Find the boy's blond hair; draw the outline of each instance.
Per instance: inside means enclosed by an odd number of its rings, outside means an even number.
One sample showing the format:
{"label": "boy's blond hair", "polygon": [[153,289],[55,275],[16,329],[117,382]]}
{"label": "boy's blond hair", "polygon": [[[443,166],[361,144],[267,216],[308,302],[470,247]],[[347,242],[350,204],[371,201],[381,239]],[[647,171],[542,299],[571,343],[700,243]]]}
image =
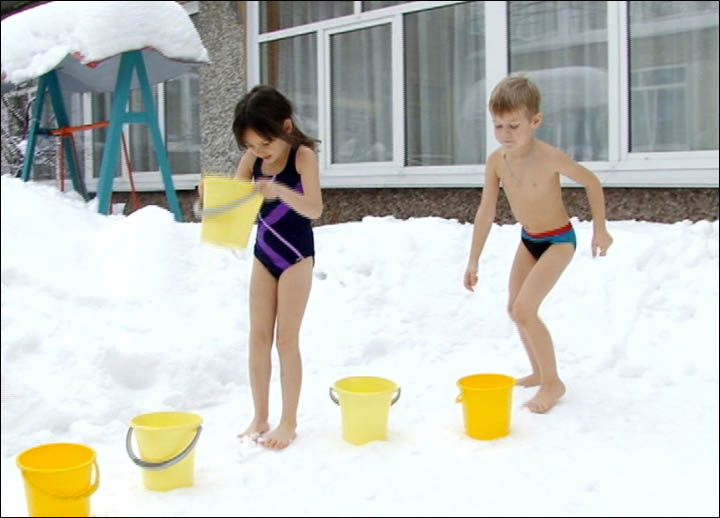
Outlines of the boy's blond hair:
{"label": "boy's blond hair", "polygon": [[514,75],[507,77],[495,86],[491,94],[489,105],[490,113],[496,115],[503,115],[524,108],[529,119],[540,111],[540,103],[541,97],[539,89],[531,79],[522,75]]}

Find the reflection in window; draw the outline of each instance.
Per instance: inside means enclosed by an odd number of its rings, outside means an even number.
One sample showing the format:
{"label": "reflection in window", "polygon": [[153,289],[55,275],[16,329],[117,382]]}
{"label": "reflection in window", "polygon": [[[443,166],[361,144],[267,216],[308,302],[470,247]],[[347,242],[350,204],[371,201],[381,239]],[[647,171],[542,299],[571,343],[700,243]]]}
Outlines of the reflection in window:
{"label": "reflection in window", "polygon": [[[112,106],[113,94],[109,92],[91,95],[91,110],[93,122],[104,121],[110,122],[110,117]],[[93,178],[99,178],[103,155],[108,131],[107,127],[96,129],[92,131]],[[119,159],[115,171],[115,177],[121,176],[121,170],[120,161]]]}
{"label": "reflection in window", "polygon": [[392,137],[391,38],[390,25],[386,24],[371,28],[333,35],[331,39],[331,77],[332,163],[347,163],[381,161],[391,161],[393,157]]}
{"label": "reflection in window", "polygon": [[368,11],[398,5],[408,3],[407,1],[362,1],[362,11]]}
{"label": "reflection in window", "polygon": [[[155,152],[155,146],[151,135],[149,126],[146,124],[129,124],[129,140],[128,144],[133,172],[142,172],[159,171],[159,168]],[[142,97],[141,89],[137,88],[130,91],[129,111],[133,112],[146,110]],[[153,101],[157,111],[157,85],[151,86],[153,97]]]}
{"label": "reflection in window", "polygon": [[607,2],[562,1],[536,2],[513,1],[509,3],[510,51],[510,72],[524,72],[536,82],[542,94],[541,109],[545,119],[535,135],[540,139],[560,148],[577,161],[608,160]]}
{"label": "reflection in window", "polygon": [[[484,163],[486,106],[485,99],[484,62],[483,5],[479,1],[405,15],[405,49],[406,63],[405,76],[406,98],[406,162],[407,166],[474,164]],[[449,35],[445,38],[437,38],[438,34]]]}
{"label": "reflection in window", "polygon": [[260,9],[260,33],[269,32],[351,14],[353,13],[353,1],[264,1],[259,3]]}
{"label": "reflection in window", "polygon": [[637,152],[652,152],[718,149],[718,2],[648,2],[629,2],[630,50],[631,150]]}
{"label": "reflection in window", "polygon": [[199,86],[197,72],[193,71],[165,83],[165,137],[170,167],[173,174],[183,174],[200,173],[200,133],[198,100],[199,96]]}
{"label": "reflection in window", "polygon": [[317,138],[319,134],[318,113],[317,68],[317,41],[315,33],[260,44],[260,62],[261,82],[275,87],[288,98],[295,107],[299,126],[307,135]]}

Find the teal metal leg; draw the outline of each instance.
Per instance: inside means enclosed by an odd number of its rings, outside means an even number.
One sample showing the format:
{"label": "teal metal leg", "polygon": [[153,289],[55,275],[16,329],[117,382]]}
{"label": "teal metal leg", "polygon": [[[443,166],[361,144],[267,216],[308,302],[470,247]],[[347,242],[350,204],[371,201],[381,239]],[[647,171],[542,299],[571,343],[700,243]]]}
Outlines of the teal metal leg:
{"label": "teal metal leg", "polygon": [[[109,213],[114,175],[119,156],[119,150],[123,125],[127,123],[140,123],[148,125],[151,133],[158,162],[162,175],[169,207],[178,222],[183,222],[183,217],[173,184],[170,166],[165,146],[159,127],[157,114],[147,73],[141,51],[130,51],[122,54],[115,90],[110,120],[100,171],[100,176],[98,186],[98,211],[104,214]],[[143,98],[144,111],[130,112],[127,109],[133,70],[137,73],[138,80]]]}
{"label": "teal metal leg", "polygon": [[175,191],[169,162],[164,141],[160,131],[157,114],[151,89],[147,74],[146,68],[140,52],[135,50],[136,67],[136,71],[141,88],[142,95],[146,113],[148,114],[148,123],[153,140],[157,159],[161,172],[166,193],[166,198],[170,209],[174,214],[176,221],[183,222],[183,216]]}
{"label": "teal metal leg", "polygon": [[126,110],[129,98],[130,87],[133,69],[132,61],[128,57],[128,53],[124,53],[121,58],[115,88],[109,123],[101,163],[97,188],[98,206],[98,213],[109,214],[113,183],[119,155],[119,149]]}
{"label": "teal metal leg", "polygon": [[[47,85],[59,129],[60,128],[69,126],[69,120],[61,92],[57,75],[54,70],[47,74]],[[88,195],[84,180],[79,173],[79,170],[75,160],[75,155],[71,141],[67,138],[59,137],[64,148],[64,154],[67,162],[69,175],[72,181],[74,190],[83,196],[83,199],[88,200]]]}
{"label": "teal metal leg", "polygon": [[40,128],[40,122],[43,112],[45,96],[47,88],[47,75],[55,72],[53,71],[43,75],[38,79],[38,83],[34,105],[32,109],[32,117],[29,124],[28,138],[24,156],[21,177],[23,181],[28,181],[31,177],[36,141]]}

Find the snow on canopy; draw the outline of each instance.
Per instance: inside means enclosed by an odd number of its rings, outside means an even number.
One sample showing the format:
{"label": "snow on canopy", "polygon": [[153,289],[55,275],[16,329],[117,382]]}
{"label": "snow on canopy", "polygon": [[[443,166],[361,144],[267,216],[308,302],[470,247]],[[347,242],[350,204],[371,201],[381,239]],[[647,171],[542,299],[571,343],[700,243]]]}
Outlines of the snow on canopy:
{"label": "snow on canopy", "polygon": [[172,1],[58,1],[49,3],[12,15],[2,21],[2,82],[18,84],[34,79],[56,68],[61,86],[65,90],[80,92],[89,91],[100,92],[113,90],[119,64],[119,56],[125,51],[142,50],[151,84],[166,81],[187,71],[191,65],[209,62],[208,54],[189,16],[179,3]]}

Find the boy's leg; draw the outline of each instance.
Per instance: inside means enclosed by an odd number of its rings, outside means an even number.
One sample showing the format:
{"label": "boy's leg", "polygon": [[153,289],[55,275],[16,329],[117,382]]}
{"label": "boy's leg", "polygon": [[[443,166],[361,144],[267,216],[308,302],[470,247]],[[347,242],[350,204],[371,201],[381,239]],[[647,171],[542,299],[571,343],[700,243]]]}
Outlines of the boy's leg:
{"label": "boy's leg", "polygon": [[573,245],[560,243],[551,245],[528,274],[511,308],[513,319],[525,334],[532,349],[540,371],[540,388],[534,398],[526,403],[530,410],[541,413],[549,410],[565,392],[565,386],[558,377],[555,356],[551,336],[538,315],[539,307],[571,260],[574,253]]}
{"label": "boy's leg", "polygon": [[297,413],[302,377],[302,366],[299,348],[299,334],[312,283],[313,258],[309,257],[290,267],[282,274],[278,283],[277,328],[276,344],[280,362],[281,384],[283,405],[281,418],[277,427],[263,438],[263,442],[266,446],[278,449],[286,447],[296,437]]}
{"label": "boy's leg", "polygon": [[248,361],[249,377],[255,412],[254,418],[247,429],[241,435],[255,438],[269,430],[268,416],[269,410],[269,386],[271,375],[271,353],[273,334],[275,323],[277,300],[277,281],[257,258],[253,258],[253,265],[250,282],[249,297],[250,328]]}
{"label": "boy's leg", "polygon": [[[531,269],[536,264],[536,260],[528,250],[524,244],[520,242],[513,262],[509,279],[508,312],[513,319],[512,311],[513,305],[522,285]],[[540,370],[533,349],[528,342],[528,338],[522,328],[518,326],[517,328],[522,342],[531,364],[532,370],[531,374],[522,378],[516,379],[516,384],[522,386],[535,386],[540,384]]]}

